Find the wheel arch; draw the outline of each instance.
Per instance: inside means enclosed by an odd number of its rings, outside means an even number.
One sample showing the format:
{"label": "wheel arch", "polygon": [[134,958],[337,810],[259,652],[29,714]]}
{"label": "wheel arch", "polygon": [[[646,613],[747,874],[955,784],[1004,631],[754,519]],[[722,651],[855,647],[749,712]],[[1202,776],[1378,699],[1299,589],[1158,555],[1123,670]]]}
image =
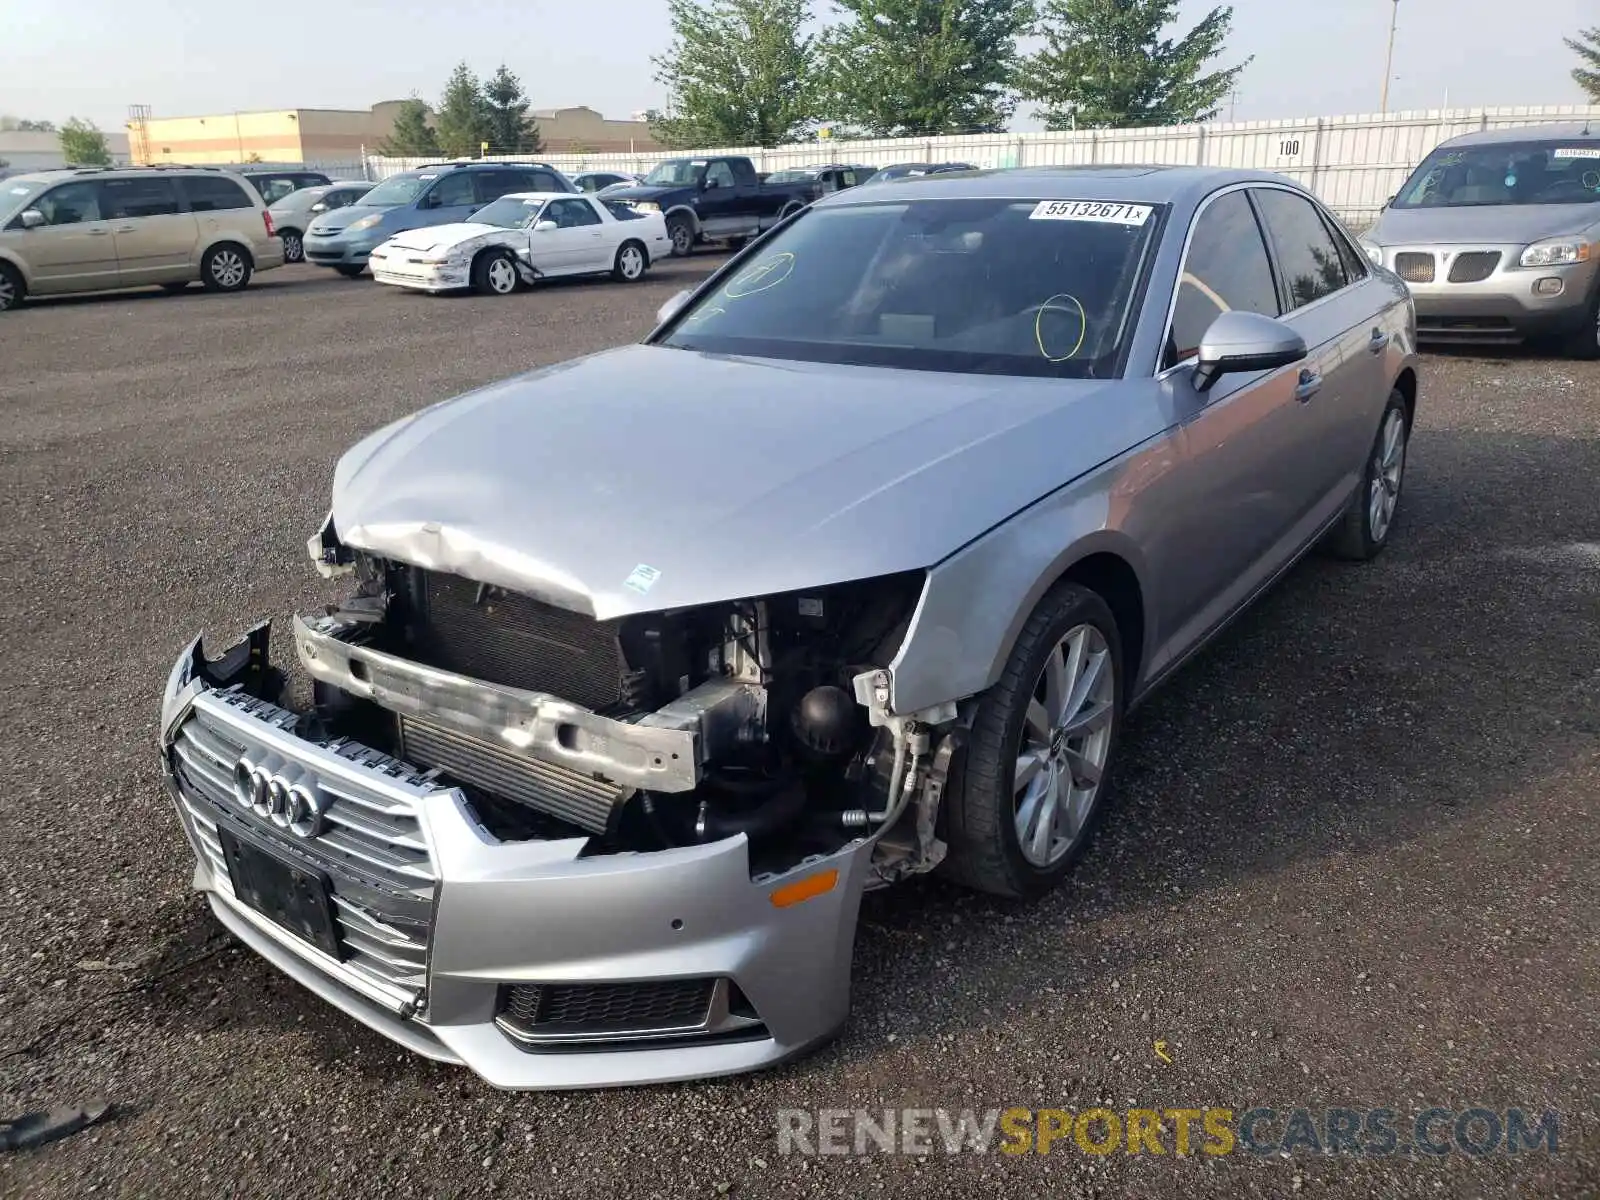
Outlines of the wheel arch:
{"label": "wheel arch", "polygon": [[664,223],[670,222],[674,217],[682,216],[688,220],[696,235],[701,235],[702,227],[698,213],[691,207],[686,204],[679,204],[673,206],[662,213]]}
{"label": "wheel arch", "polygon": [[30,287],[31,283],[30,273],[24,261],[10,252],[0,249],[0,265],[8,268],[14,272],[21,280],[25,290]]}
{"label": "wheel arch", "polygon": [[243,253],[249,267],[254,271],[257,264],[253,249],[247,240],[230,231],[220,231],[203,246],[200,252],[198,265],[203,267],[205,258],[214,251],[225,246],[230,246]]}
{"label": "wheel arch", "polygon": [[1405,403],[1408,434],[1414,426],[1415,414],[1418,395],[1418,378],[1414,368],[1408,366],[1401,371],[1394,384],[1394,389],[1400,393]]}
{"label": "wheel arch", "polygon": [[635,236],[626,236],[618,245],[615,257],[619,257],[623,249],[631,245],[637,247],[643,255],[647,268],[651,263],[651,256],[648,246],[642,238]]}

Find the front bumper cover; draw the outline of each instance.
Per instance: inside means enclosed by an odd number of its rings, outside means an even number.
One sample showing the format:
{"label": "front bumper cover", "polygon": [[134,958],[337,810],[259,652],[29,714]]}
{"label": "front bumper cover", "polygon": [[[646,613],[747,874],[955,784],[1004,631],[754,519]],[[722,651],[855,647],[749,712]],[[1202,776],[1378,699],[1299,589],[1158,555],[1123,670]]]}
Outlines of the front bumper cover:
{"label": "front bumper cover", "polygon": [[[215,663],[206,661],[198,638],[175,664],[163,695],[161,749],[166,783],[197,859],[193,881],[226,927],[264,957],[348,1014],[420,1054],[466,1065],[496,1087],[516,1089],[576,1088],[663,1082],[736,1073],[777,1063],[828,1039],[847,1018],[854,932],[871,846],[863,839],[782,875],[752,880],[745,837],[651,853],[585,855],[589,839],[506,842],[489,833],[462,792],[372,750],[300,737],[294,715],[247,694],[267,678],[267,625],[262,625]],[[215,834],[224,825],[337,874],[347,830],[332,823],[320,838],[303,839],[225,795],[226,772],[221,761],[195,762],[194,748],[245,745],[251,761],[327,791],[336,806],[358,797],[371,809],[384,804],[395,822],[412,821],[424,849],[408,859],[408,901],[420,913],[412,946],[396,936],[398,961],[425,961],[422,987],[414,989],[363,971],[364,954],[334,959],[236,898]],[[745,995],[759,1022],[737,1033],[549,1049],[529,1048],[494,1021],[504,986],[656,982],[693,978],[729,979]],[[777,908],[768,897],[786,882],[829,869],[839,873],[832,889],[803,903]],[[338,879],[340,917],[373,895]],[[350,936],[384,924],[363,914]],[[383,858],[357,845],[362,860]]]}

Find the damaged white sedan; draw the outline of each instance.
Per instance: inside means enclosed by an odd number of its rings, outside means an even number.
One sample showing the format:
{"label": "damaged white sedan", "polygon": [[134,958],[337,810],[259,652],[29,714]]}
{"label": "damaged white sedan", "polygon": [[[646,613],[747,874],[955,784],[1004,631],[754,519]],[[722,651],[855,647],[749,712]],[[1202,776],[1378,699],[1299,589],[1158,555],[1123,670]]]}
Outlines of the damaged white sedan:
{"label": "damaged white sedan", "polygon": [[331,1003],[404,1045],[513,1089],[599,1086],[728,1074],[772,1064],[825,1040],[845,1022],[861,893],[934,869],[997,895],[1032,896],[1064,879],[1103,813],[1123,715],[1314,544],[1358,560],[1376,557],[1394,531],[1417,391],[1414,314],[1403,282],[1366,259],[1313,197],[1279,177],[1185,167],[953,175],[844,191],[804,210],[669,305],[646,342],[528,373],[421,411],[368,436],[337,464],[329,518],[307,547],[319,572],[349,580],[341,604],[294,618],[285,638],[311,682],[310,702],[290,700],[263,626],[214,661],[195,639],[172,668],[161,709],[161,760],[212,911],[241,940]]}
{"label": "damaged white sedan", "polygon": [[402,231],[373,249],[368,262],[376,282],[433,293],[469,289],[485,295],[508,295],[540,279],[589,274],[608,274],[622,282],[639,282],[656,259],[670,254],[671,246],[661,214],[636,212],[628,206],[586,195],[539,192],[508,194],[475,211],[467,222]]}

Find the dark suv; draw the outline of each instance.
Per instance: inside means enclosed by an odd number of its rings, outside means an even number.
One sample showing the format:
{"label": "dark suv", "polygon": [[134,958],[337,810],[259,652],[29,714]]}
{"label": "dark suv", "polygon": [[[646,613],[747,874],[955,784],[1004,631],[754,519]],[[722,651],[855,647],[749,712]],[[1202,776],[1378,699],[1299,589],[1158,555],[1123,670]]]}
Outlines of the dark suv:
{"label": "dark suv", "polygon": [[334,269],[352,278],[363,274],[372,249],[395,234],[408,229],[466,221],[474,210],[506,194],[520,192],[576,192],[580,191],[564,174],[547,164],[467,161],[436,164],[395,175],[377,185],[354,205],[320,215],[302,236],[305,261]]}

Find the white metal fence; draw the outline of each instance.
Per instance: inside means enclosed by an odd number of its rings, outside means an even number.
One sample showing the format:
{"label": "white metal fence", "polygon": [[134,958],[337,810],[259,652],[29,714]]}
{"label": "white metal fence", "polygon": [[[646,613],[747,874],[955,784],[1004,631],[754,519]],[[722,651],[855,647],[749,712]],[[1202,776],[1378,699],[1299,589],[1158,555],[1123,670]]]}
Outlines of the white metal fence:
{"label": "white metal fence", "polygon": [[[747,154],[762,172],[828,162],[880,165],[906,161],[960,161],[987,168],[1108,163],[1189,164],[1272,170],[1284,173],[1316,193],[1343,218],[1357,224],[1371,219],[1426,154],[1442,141],[1477,130],[1591,120],[1600,133],[1600,105],[1590,106],[1538,106],[1435,110],[1285,120],[1113,130],[1093,130],[848,141],[821,141],[770,148],[734,147],[703,150],[695,154]],[[539,157],[571,175],[590,170],[647,171],[655,162],[684,152],[543,155]],[[440,159],[372,158],[368,160],[368,178],[381,179]]]}

